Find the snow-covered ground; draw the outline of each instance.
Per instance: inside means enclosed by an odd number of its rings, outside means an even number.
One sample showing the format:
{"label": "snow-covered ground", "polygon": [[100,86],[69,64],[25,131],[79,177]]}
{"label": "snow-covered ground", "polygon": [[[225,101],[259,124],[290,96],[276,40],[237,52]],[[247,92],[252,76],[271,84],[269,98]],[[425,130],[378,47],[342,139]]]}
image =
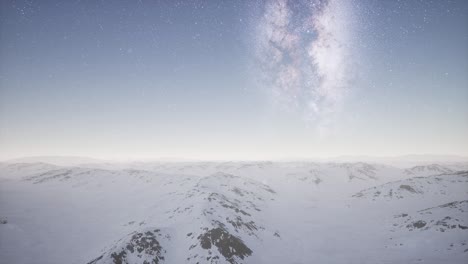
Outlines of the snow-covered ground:
{"label": "snow-covered ground", "polygon": [[405,168],[359,162],[340,163],[334,162],[140,162],[122,163],[94,162],[69,166],[28,161],[0,163],[0,263],[80,263],[299,263],[468,263],[468,164],[462,163],[441,165],[434,163]]}

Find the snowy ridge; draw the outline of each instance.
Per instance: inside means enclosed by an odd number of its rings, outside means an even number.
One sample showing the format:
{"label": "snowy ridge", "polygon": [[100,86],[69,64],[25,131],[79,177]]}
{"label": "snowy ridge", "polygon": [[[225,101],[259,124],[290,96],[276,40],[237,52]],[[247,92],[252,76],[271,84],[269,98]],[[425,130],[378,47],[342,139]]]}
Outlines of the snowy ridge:
{"label": "snowy ridge", "polygon": [[454,172],[453,170],[448,167],[443,166],[436,164],[432,164],[428,165],[424,165],[416,166],[409,168],[405,170],[405,173],[409,175],[424,176],[433,175],[437,174],[450,173]]}
{"label": "snowy ridge", "polygon": [[390,239],[389,247],[396,247],[422,245],[432,252],[434,262],[441,261],[440,256],[442,252],[450,252],[453,256],[451,263],[461,263],[466,262],[468,251],[468,200],[461,201],[456,201],[420,210],[409,211],[394,216],[393,224],[389,230],[393,233]]}
{"label": "snowy ridge", "polygon": [[422,177],[414,177],[398,181],[391,182],[363,190],[353,195],[353,197],[374,200],[381,199],[388,200],[409,198],[407,197],[448,195],[455,191],[466,195],[468,191],[465,188],[468,183],[468,171],[462,171],[460,172]]}
{"label": "snowy ridge", "polygon": [[41,172],[45,172],[59,168],[59,167],[51,164],[45,163],[0,163],[0,169],[2,178],[7,179],[11,179],[21,177],[27,175],[36,174]]}
{"label": "snowy ridge", "polygon": [[116,245],[113,246],[102,255],[91,261],[87,264],[104,264],[127,263],[150,263],[154,264],[165,263],[166,245],[171,239],[170,235],[159,229],[149,229],[148,228],[138,232],[134,232],[116,242]]}
{"label": "snowy ridge", "polygon": [[468,219],[466,219],[468,212],[468,200],[461,201],[456,201],[433,207],[420,210],[410,216],[407,212],[395,217],[400,219],[400,224],[397,226],[401,228],[406,228],[410,231],[417,230],[428,230],[432,229],[436,231],[443,232],[453,230],[468,230]]}
{"label": "snowy ridge", "polygon": [[[222,173],[216,173],[210,176],[200,178],[189,191],[186,191],[184,197],[177,202],[178,206],[165,214],[166,219],[150,220],[145,220],[143,226],[151,226],[161,224],[169,225],[169,230],[178,230],[170,234],[162,235],[158,230],[158,236],[167,238],[164,245],[160,245],[152,230],[146,232],[147,228],[133,232],[130,236],[125,236],[123,247],[120,240],[105,254],[98,257],[93,263],[113,263],[110,261],[117,259],[123,263],[141,263],[146,260],[150,263],[161,263],[165,260],[169,263],[177,263],[184,256],[184,261],[191,263],[244,263],[241,261],[253,254],[253,250],[249,246],[249,242],[256,241],[266,237],[270,239],[279,238],[278,232],[270,230],[264,226],[261,220],[261,212],[266,200],[273,200],[275,192],[268,186],[250,179],[245,179],[234,175]],[[143,247],[133,252],[129,250],[138,243],[147,245],[149,249]],[[171,251],[172,255],[166,256],[166,250]],[[150,246],[146,241],[152,241]],[[158,250],[153,249],[157,244]]]}

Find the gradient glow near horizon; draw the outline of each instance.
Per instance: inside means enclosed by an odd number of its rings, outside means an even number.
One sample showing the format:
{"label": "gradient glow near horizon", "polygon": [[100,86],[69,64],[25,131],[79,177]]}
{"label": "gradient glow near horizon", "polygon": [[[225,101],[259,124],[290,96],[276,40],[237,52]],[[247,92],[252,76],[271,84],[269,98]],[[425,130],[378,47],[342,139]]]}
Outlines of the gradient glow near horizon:
{"label": "gradient glow near horizon", "polygon": [[129,1],[32,1],[1,1],[0,17],[0,159],[42,155],[73,155],[103,158],[149,158],[172,157],[203,159],[247,159],[303,158],[349,155],[455,154],[468,157],[468,1],[435,1],[318,0],[224,1],[161,1],[151,0]]}

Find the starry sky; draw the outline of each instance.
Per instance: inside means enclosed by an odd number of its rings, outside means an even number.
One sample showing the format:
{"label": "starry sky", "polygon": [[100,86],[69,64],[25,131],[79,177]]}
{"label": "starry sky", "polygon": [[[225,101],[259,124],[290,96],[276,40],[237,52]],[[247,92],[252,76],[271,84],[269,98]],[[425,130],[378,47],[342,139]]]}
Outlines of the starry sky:
{"label": "starry sky", "polygon": [[403,1],[351,0],[189,1],[150,0],[128,1],[93,0],[61,1],[0,1],[0,159],[44,155],[69,155],[116,159],[146,159],[172,157],[200,159],[286,159],[355,155],[386,156],[413,154],[448,154],[468,156],[468,0],[409,0]]}

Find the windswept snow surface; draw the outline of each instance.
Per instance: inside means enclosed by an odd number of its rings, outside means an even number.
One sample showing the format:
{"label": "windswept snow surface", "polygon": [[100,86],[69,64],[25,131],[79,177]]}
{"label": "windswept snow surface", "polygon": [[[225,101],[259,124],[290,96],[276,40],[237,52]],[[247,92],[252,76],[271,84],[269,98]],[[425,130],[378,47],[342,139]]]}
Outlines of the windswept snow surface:
{"label": "windswept snow surface", "polygon": [[285,162],[168,162],[90,163],[85,165],[61,166],[38,162],[0,163],[0,263],[42,264],[47,263],[105,264],[118,263],[374,263],[468,263],[468,179],[467,164],[430,164],[404,168],[359,162],[341,163]]}

